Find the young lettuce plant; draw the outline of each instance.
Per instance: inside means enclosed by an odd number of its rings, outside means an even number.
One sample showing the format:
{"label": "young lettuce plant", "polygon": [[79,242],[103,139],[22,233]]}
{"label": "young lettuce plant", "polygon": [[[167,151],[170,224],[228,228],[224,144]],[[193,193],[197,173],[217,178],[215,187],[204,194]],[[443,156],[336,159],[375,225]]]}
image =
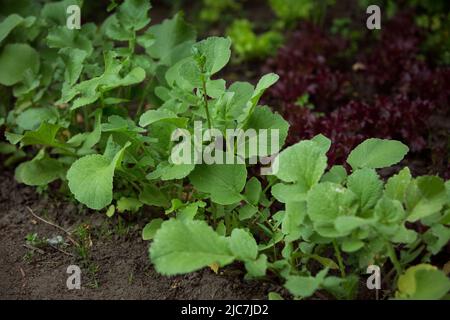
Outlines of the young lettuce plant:
{"label": "young lettuce plant", "polygon": [[[422,254],[425,261],[430,258],[420,250],[420,245],[428,241],[423,236],[406,227],[406,223],[420,222],[426,225],[432,223],[440,226],[442,241],[438,243],[439,250],[448,242],[450,234],[444,217],[448,217],[448,208],[449,200],[444,181],[438,177],[426,176],[413,179],[407,167],[384,183],[375,170],[393,165],[400,161],[408,151],[407,147],[399,142],[376,139],[369,139],[359,145],[352,151],[347,160],[353,171],[348,175],[343,166],[334,166],[324,175],[324,156],[330,145],[322,142],[313,144],[306,140],[283,151],[278,159],[280,168],[277,176],[283,181],[283,185],[274,185],[271,192],[279,201],[284,202],[286,206],[282,229],[286,235],[285,240],[292,242],[293,251],[303,255],[320,254],[324,245],[333,248],[341,276],[339,282],[356,282],[355,275],[365,272],[368,265],[373,264],[384,265],[386,259],[390,259],[398,276],[410,262]],[[333,293],[336,289],[325,278],[322,287]],[[296,289],[288,275],[286,286],[295,295]],[[296,163],[293,159],[300,159],[293,168],[282,164]],[[288,197],[289,193],[287,187],[296,190]],[[402,247],[399,258],[396,248]],[[286,267],[292,273],[291,265]],[[353,274],[347,275],[349,269]],[[329,281],[336,281],[335,277]]]}
{"label": "young lettuce plant", "polygon": [[[328,172],[326,154],[332,144],[328,139],[320,135],[311,140],[301,142],[282,151],[273,164],[279,168],[275,174],[279,181],[272,186],[272,194],[277,201],[285,204],[285,209],[265,218],[275,220],[270,231],[273,237],[267,242],[259,244],[257,254],[252,251],[255,245],[247,246],[248,255],[242,256],[233,251],[233,230],[230,237],[224,236],[220,228],[214,230],[203,223],[197,222],[201,227],[179,219],[173,219],[160,225],[150,249],[150,258],[159,272],[166,274],[184,273],[188,270],[176,259],[180,253],[188,261],[199,260],[190,263],[189,272],[211,265],[225,266],[235,260],[244,261],[249,277],[263,276],[267,270],[272,270],[286,280],[285,286],[294,296],[305,298],[313,295],[316,290],[326,290],[336,297],[348,299],[356,297],[359,279],[369,265],[389,266],[385,261],[390,260],[395,272],[386,274],[399,279],[398,298],[415,297],[412,293],[403,293],[405,285],[401,285],[411,272],[403,275],[405,269],[418,258],[425,262],[447,244],[450,238],[449,217],[449,183],[435,176],[412,177],[407,167],[388,179],[386,183],[379,178],[376,169],[384,168],[395,164],[402,160],[409,149],[400,142],[377,139],[366,140],[354,149],[346,161],[352,169],[349,175],[343,166],[334,166]],[[204,236],[218,241],[221,245],[205,245],[210,241],[191,241],[187,244],[180,236],[189,233],[195,238],[202,228]],[[407,227],[407,223],[419,223],[430,226],[430,231],[422,235]],[[312,260],[322,265],[323,270],[313,275],[310,267]],[[448,287],[448,280],[439,286],[439,299]],[[281,249],[281,257],[272,251],[273,247]],[[442,279],[438,273],[430,278]],[[329,256],[330,249],[335,253]]]}
{"label": "young lettuce plant", "polygon": [[[113,215],[117,206],[117,211],[136,211],[144,205],[162,207],[170,213],[201,211],[213,211],[218,224],[230,225],[235,222],[222,220],[219,212],[232,211],[238,216],[238,209],[229,207],[243,199],[242,192],[247,180],[247,170],[244,164],[221,166],[209,166],[195,163],[177,164],[170,161],[171,152],[176,143],[170,139],[175,129],[184,129],[193,133],[196,120],[205,128],[215,128],[225,134],[226,129],[280,129],[279,145],[283,145],[289,126],[279,115],[272,113],[268,107],[259,106],[258,102],[264,91],[279,78],[273,74],[265,75],[255,87],[249,83],[237,82],[227,87],[224,80],[212,78],[228,63],[231,53],[229,39],[213,37],[196,43],[194,30],[182,20],[181,14],[137,34],[149,24],[147,1],[127,0],[98,28],[92,23],[78,31],[70,30],[49,18],[50,29],[46,35],[43,31],[43,40],[32,44],[38,46],[48,46],[53,55],[38,57],[43,61],[57,58],[53,68],[55,78],[50,80],[53,102],[58,100],[55,108],[41,106],[44,102],[36,101],[21,109],[13,110],[7,137],[11,143],[24,147],[33,146],[41,150],[33,160],[22,163],[16,172],[17,180],[29,184],[42,186],[58,179],[67,180],[69,188],[77,200],[92,209],[99,210],[109,206],[108,215]],[[188,177],[201,193],[186,197],[184,179]],[[67,1],[43,7],[42,12],[60,11],[70,2]],[[244,158],[268,156],[279,151],[266,149],[255,154],[247,153]],[[215,206],[204,210],[200,204],[209,197],[217,202]],[[257,211],[254,204],[249,202],[242,215],[250,216]],[[130,117],[124,105],[137,105],[136,118]],[[136,45],[145,48],[145,54],[136,53]],[[141,114],[146,102],[153,107]],[[205,179],[218,182],[210,186],[204,183]],[[175,200],[176,207],[170,211],[169,207]],[[252,144],[250,138],[242,143]]]}
{"label": "young lettuce plant", "polygon": [[[68,167],[74,168],[68,175],[70,188],[75,196],[90,208],[101,209],[112,201],[112,176],[116,174],[121,177],[119,184],[125,191],[117,196],[123,210],[135,202],[133,196],[142,194],[147,204],[165,205],[168,201],[162,192],[153,192],[156,188],[150,183],[145,183],[145,172],[159,155],[148,146],[157,139],[146,136],[146,130],[137,126],[124,107],[125,103],[138,105],[138,112],[151,97],[149,93],[157,81],[156,72],[162,72],[190,52],[190,48],[195,40],[195,31],[185,23],[180,15],[149,28],[141,35],[137,36],[136,32],[148,24],[148,1],[127,0],[120,5],[116,13],[99,28],[93,24],[84,24],[81,30],[70,30],[65,27],[65,20],[52,19],[53,11],[63,14],[67,5],[79,3],[72,1],[64,1],[46,5],[41,9],[42,23],[50,27],[48,32],[43,28],[34,28],[43,35],[28,41],[27,48],[32,46],[49,48],[45,51],[27,50],[35,52],[41,66],[49,65],[48,75],[39,74],[39,79],[45,75],[46,81],[27,93],[28,100],[17,94],[16,107],[10,111],[6,125],[10,128],[5,135],[9,141],[22,147],[33,146],[40,150],[33,160],[22,163],[16,171],[17,180],[28,184],[42,186],[60,178],[65,180]],[[16,38],[23,39],[26,31],[19,28],[18,32],[7,36],[6,41],[17,41]],[[147,50],[145,54],[137,54],[134,49],[136,42]],[[8,68],[2,68],[1,77],[7,78],[13,76]],[[19,80],[15,83],[6,83],[13,86],[13,92],[27,80]],[[126,25],[126,29],[120,28],[121,34],[114,33],[116,25]],[[129,41],[128,47],[124,48],[117,41]],[[142,89],[137,85],[145,81],[147,85]],[[18,53],[11,53],[21,59],[22,55]]]}

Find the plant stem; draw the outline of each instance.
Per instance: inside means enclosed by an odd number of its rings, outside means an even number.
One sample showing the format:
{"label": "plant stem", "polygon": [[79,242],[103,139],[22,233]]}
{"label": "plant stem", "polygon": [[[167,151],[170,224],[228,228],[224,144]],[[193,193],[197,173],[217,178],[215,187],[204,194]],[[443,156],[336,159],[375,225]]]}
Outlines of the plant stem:
{"label": "plant stem", "polygon": [[136,39],[136,34],[137,33],[133,32],[133,36],[132,37],[129,41],[129,44],[130,56],[134,53],[135,49]]}
{"label": "plant stem", "polygon": [[138,117],[141,115],[143,106],[144,106],[146,95],[146,93],[150,86],[153,80],[153,77],[149,79],[144,88],[142,94],[138,107],[136,113],[136,117]]}
{"label": "plant stem", "polygon": [[397,258],[397,256],[393,247],[391,243],[387,241],[387,245],[388,253],[390,259],[393,264],[396,271],[398,275],[402,274],[402,268],[400,263]]}
{"label": "plant stem", "polygon": [[203,95],[205,107],[207,119],[208,124],[208,128],[211,129],[212,129],[212,124],[209,111],[208,104],[208,99],[206,89],[206,82],[204,78],[205,77],[202,77]]}
{"label": "plant stem", "polygon": [[333,245],[336,257],[338,261],[338,263],[342,278],[344,278],[346,277],[345,268],[339,247],[336,241],[337,240],[333,240]]}

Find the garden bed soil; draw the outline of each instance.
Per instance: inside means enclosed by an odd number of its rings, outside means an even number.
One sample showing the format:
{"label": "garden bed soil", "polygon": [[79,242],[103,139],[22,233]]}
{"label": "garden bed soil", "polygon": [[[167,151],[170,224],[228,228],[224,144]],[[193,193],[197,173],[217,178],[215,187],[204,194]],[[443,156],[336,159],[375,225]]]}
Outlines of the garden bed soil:
{"label": "garden bed soil", "polygon": [[[18,184],[15,180],[12,173],[0,168],[0,299],[266,299],[269,291],[281,291],[281,287],[268,282],[243,280],[243,269],[233,266],[220,270],[218,275],[208,268],[188,275],[170,277],[165,277],[158,274],[151,265],[148,258],[148,242],[141,240],[140,231],[145,223],[144,218],[130,225],[128,232],[119,237],[115,231],[118,227],[101,213],[85,212],[74,203],[38,193],[33,188]],[[41,247],[37,252],[27,248],[25,238],[29,234],[37,233],[39,237],[45,239],[60,235],[69,243],[67,236],[63,231],[39,220],[33,216],[27,207],[31,209],[36,215],[67,230],[73,230],[80,225],[89,226],[91,244],[88,261],[81,261],[73,245],[58,249],[48,246]],[[68,290],[66,286],[68,265],[80,265],[82,271],[81,278],[81,290]]]}

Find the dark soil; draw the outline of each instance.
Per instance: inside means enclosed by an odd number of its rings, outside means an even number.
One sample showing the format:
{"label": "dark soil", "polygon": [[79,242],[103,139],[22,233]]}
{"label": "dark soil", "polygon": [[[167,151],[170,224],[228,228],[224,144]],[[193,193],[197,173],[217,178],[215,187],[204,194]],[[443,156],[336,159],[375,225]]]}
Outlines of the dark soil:
{"label": "dark soil", "polygon": [[[148,257],[148,242],[141,240],[140,231],[148,218],[143,217],[121,229],[117,223],[117,219],[109,219],[103,214],[84,211],[74,203],[43,194],[38,194],[33,188],[17,184],[11,172],[1,169],[0,178],[0,299],[266,299],[269,291],[280,292],[281,288],[268,282],[244,281],[242,269],[234,266],[220,270],[218,275],[209,269],[182,276],[166,277],[157,274],[150,264]],[[63,231],[39,220],[33,216],[27,207],[31,208],[35,214],[71,232],[81,227],[88,231],[88,258],[82,259]],[[45,244],[34,250],[26,247],[25,237],[36,232],[40,238],[45,239],[60,235],[68,242],[66,246],[56,248]],[[68,290],[66,286],[68,265],[80,265],[82,272],[80,290]]]}

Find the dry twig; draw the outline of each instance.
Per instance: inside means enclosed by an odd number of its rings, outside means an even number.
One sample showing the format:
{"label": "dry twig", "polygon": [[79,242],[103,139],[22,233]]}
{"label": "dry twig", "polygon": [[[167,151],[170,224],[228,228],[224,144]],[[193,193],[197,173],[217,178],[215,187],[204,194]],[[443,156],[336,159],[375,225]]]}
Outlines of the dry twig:
{"label": "dry twig", "polygon": [[26,207],[33,216],[34,217],[39,220],[60,230],[67,234],[67,237],[74,245],[79,246],[78,242],[77,242],[71,237],[71,233],[58,225],[55,224],[42,218],[35,214],[31,208],[27,206],[28,207]]}

